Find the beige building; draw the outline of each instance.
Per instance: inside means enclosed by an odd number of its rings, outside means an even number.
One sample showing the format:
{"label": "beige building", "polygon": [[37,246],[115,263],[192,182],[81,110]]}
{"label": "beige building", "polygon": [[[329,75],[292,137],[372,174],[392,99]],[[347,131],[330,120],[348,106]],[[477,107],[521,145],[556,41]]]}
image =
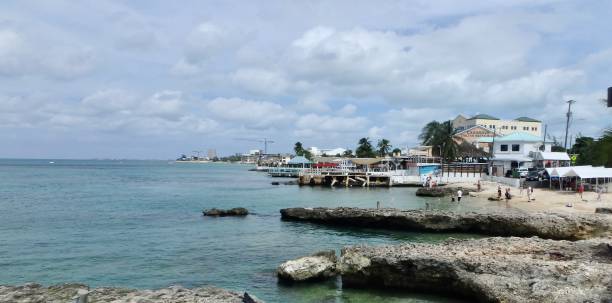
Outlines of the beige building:
{"label": "beige building", "polygon": [[518,132],[525,133],[535,136],[541,137],[542,125],[541,121],[527,117],[521,117],[511,120],[504,120],[485,114],[479,114],[469,118],[467,118],[462,115],[458,115],[452,122],[453,126],[457,132],[462,132],[474,127],[479,126],[492,132],[494,131],[496,136],[502,135],[506,135]]}

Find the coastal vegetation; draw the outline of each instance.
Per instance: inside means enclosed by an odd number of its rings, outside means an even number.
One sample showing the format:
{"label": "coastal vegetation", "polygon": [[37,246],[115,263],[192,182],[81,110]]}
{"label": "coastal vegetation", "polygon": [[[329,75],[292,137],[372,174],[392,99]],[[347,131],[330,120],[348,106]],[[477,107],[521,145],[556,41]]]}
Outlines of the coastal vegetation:
{"label": "coastal vegetation", "polygon": [[591,137],[581,136],[576,139],[575,143],[570,150],[570,154],[577,154],[576,165],[588,165],[612,167],[612,130],[606,130],[600,138],[596,139]]}
{"label": "coastal vegetation", "polygon": [[435,147],[432,151],[434,155],[442,157],[446,161],[454,160],[458,156],[459,148],[459,144],[455,141],[454,136],[456,133],[451,120],[440,122],[434,120],[426,124],[423,128],[419,137],[423,145],[427,145]]}

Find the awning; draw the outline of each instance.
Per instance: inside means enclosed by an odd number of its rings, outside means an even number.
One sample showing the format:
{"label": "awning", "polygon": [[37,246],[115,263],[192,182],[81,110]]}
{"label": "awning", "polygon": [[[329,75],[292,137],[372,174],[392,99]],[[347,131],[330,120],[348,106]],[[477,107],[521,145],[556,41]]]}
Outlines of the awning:
{"label": "awning", "polygon": [[291,159],[286,163],[290,164],[310,164],[311,162],[306,158],[302,156],[297,156]]}
{"label": "awning", "polygon": [[381,162],[382,159],[374,158],[354,158],[350,160],[355,164],[360,165],[370,165]]}
{"label": "awning", "polygon": [[532,158],[521,155],[516,155],[508,154],[509,155],[502,154],[498,154],[500,155],[495,155],[495,157],[491,160],[496,161],[510,161],[525,162],[529,162],[533,161]]}
{"label": "awning", "polygon": [[603,178],[612,178],[612,168],[599,167],[585,166],[577,166],[573,167],[569,167],[570,169],[560,176],[565,177],[578,177],[582,179]]}
{"label": "awning", "polygon": [[564,152],[538,152],[534,154],[533,160],[542,160],[547,161],[545,160],[558,161],[569,161],[570,159],[568,154]]}

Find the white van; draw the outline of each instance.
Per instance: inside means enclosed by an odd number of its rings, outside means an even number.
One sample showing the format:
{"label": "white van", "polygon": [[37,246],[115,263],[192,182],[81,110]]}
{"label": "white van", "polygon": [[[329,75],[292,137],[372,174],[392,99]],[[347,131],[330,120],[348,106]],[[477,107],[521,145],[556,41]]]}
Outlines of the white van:
{"label": "white van", "polygon": [[518,169],[517,167],[517,172],[518,172],[520,177],[523,178],[523,177],[527,177],[529,171],[528,168],[524,167],[519,167]]}

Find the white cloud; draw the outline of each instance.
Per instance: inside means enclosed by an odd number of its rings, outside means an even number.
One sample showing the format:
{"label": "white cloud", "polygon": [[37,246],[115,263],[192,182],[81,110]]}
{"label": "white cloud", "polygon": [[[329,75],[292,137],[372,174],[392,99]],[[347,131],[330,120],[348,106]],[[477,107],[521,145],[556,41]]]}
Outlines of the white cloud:
{"label": "white cloud", "polygon": [[238,98],[216,98],[208,103],[207,108],[213,115],[225,122],[235,122],[244,127],[257,129],[273,127],[280,127],[290,122],[294,119],[295,113],[286,109],[279,104],[266,101],[260,101],[246,100]]}

